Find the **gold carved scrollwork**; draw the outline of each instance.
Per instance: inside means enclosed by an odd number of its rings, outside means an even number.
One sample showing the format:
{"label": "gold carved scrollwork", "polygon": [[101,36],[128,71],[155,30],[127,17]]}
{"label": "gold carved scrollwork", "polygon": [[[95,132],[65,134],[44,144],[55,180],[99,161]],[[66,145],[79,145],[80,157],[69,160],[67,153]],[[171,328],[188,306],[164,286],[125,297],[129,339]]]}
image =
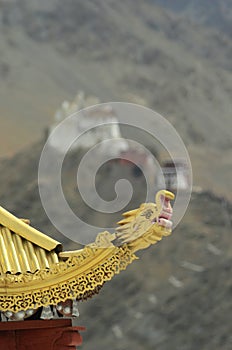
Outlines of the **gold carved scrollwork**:
{"label": "gold carved scrollwork", "polygon": [[[91,259],[92,263],[88,269],[84,269],[83,272],[78,273],[78,268],[76,264],[77,258],[80,270],[86,265],[86,261],[91,256],[96,258],[99,254],[102,254],[102,250],[95,249],[94,253],[89,254],[89,249],[84,253],[85,257],[83,260],[78,257],[71,257],[65,262],[62,261],[49,270],[46,269],[38,271],[34,274],[21,275],[17,276],[13,275],[4,276],[7,281],[7,293],[0,292],[0,299],[1,311],[8,311],[17,312],[21,310],[26,310],[32,308],[49,305],[56,305],[64,300],[71,299],[83,300],[90,297],[98,292],[105,282],[111,280],[113,276],[123,270],[136,258],[133,253],[129,250],[127,246],[122,247],[114,247],[114,250],[110,249],[106,252],[107,248],[103,250],[104,254],[108,253],[108,256],[100,264],[98,263],[94,267],[94,258]],[[23,285],[22,292],[16,288],[16,285]]]}

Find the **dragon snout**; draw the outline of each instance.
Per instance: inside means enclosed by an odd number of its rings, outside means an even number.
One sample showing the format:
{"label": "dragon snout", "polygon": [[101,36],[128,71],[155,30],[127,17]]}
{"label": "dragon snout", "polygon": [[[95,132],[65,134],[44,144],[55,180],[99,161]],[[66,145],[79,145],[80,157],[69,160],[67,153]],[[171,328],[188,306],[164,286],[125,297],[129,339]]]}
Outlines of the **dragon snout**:
{"label": "dragon snout", "polygon": [[157,195],[161,195],[161,196],[163,195],[166,199],[173,200],[175,199],[175,195],[171,192],[166,190],[162,190],[158,192]]}
{"label": "dragon snout", "polygon": [[157,193],[157,203],[159,207],[159,213],[158,217],[156,221],[159,225],[164,227],[169,230],[173,229],[172,228],[172,220],[171,222],[173,211],[170,201],[173,200],[174,200],[175,196],[172,192],[166,190],[162,190]]}

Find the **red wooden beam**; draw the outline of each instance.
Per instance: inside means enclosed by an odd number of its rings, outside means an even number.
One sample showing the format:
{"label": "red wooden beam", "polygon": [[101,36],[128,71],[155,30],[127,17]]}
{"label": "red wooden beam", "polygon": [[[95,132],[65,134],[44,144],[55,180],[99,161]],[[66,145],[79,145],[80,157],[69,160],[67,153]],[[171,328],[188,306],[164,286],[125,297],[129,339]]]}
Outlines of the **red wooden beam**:
{"label": "red wooden beam", "polygon": [[82,343],[82,338],[79,331],[84,331],[85,327],[73,327],[70,319],[62,319],[60,320],[40,320],[22,321],[0,322],[0,349],[9,350],[26,350],[30,349],[37,350],[76,350],[76,346],[81,345]]}

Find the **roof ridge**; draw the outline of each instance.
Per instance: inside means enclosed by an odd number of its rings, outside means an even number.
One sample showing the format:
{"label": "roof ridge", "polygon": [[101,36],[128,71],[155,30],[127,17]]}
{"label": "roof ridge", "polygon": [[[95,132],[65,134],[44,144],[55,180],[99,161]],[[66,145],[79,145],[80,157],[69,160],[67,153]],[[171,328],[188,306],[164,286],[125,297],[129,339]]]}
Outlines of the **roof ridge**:
{"label": "roof ridge", "polygon": [[23,238],[40,247],[48,251],[54,250],[55,249],[59,247],[59,250],[61,250],[61,243],[55,240],[31,226],[30,226],[26,223],[12,214],[2,207],[0,205],[0,225],[1,225],[9,229]]}

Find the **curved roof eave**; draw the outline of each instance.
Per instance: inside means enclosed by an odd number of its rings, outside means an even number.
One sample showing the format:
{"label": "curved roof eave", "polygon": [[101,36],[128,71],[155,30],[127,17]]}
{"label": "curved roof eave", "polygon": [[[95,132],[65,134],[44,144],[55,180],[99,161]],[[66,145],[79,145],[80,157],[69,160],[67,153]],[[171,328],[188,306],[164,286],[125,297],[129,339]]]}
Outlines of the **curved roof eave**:
{"label": "curved roof eave", "polygon": [[48,251],[55,250],[61,251],[62,247],[61,243],[55,240],[41,232],[32,227],[6,210],[2,207],[0,205],[0,225],[1,225],[9,229],[23,238],[40,247]]}

